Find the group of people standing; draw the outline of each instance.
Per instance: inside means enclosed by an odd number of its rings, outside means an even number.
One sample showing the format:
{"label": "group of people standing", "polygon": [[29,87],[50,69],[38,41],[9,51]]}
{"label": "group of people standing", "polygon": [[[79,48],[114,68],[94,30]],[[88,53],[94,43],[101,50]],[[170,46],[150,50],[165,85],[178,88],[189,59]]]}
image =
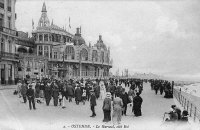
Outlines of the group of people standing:
{"label": "group of people standing", "polygon": [[156,91],[155,92],[156,96],[158,93],[158,91],[160,91],[160,95],[164,94],[162,93],[164,92],[165,93],[164,97],[167,98],[173,98],[173,90],[174,82],[172,82],[174,81],[170,82],[166,80],[155,80],[151,79],[149,82],[151,83],[151,89]]}
{"label": "group of people standing", "polygon": [[[66,108],[65,105],[65,100],[72,102],[73,97],[77,106],[82,101],[84,105],[86,101],[90,101],[90,106],[92,113],[91,117],[96,117],[95,107],[97,104],[96,100],[100,99],[104,99],[103,101],[103,105],[102,109],[104,113],[104,117],[103,122],[111,121],[111,116],[115,123],[120,124],[122,115],[126,116],[127,106],[130,103],[132,106],[132,111],[136,117],[142,115],[141,111],[141,107],[143,100],[140,96],[142,92],[143,88],[143,81],[141,80],[131,79],[124,81],[125,80],[113,79],[112,78],[108,80],[98,80],[100,79],[92,80],[73,80],[71,79],[67,81],[66,80],[44,79],[40,80],[42,81],[37,80],[29,82],[28,80],[20,80],[18,84],[18,89],[19,97],[23,97],[23,102],[26,103],[28,97],[29,103],[29,109],[36,109],[35,102],[39,103],[46,103],[46,106],[49,106],[52,98],[53,98],[53,106],[62,106],[62,108]],[[126,91],[126,87],[129,87],[129,92]],[[129,85],[122,86],[122,83]],[[113,115],[110,114],[113,109]]]}

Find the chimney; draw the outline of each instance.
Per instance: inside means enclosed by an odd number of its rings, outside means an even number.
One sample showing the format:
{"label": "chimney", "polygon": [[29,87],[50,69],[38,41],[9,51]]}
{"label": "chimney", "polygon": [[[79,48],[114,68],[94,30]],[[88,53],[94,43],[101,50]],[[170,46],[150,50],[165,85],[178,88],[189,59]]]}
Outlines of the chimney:
{"label": "chimney", "polygon": [[99,35],[99,41],[102,41],[102,35]]}
{"label": "chimney", "polygon": [[76,34],[74,35],[78,36],[81,36],[80,32],[80,28],[76,28]]}

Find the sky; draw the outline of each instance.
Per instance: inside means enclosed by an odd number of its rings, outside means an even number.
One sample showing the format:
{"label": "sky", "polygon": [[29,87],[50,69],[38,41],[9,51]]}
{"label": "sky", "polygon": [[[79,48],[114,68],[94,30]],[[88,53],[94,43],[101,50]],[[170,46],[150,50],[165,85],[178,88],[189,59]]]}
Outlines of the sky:
{"label": "sky", "polygon": [[[122,1],[118,0],[102,0],[104,1],[96,0],[93,1],[89,0],[78,0],[74,1],[70,0],[45,0],[49,20],[61,27],[67,27],[68,31],[74,34],[77,27],[82,27],[82,36],[86,41],[88,45],[90,41],[92,45],[96,43],[101,33],[104,43],[111,48],[111,57],[113,60],[113,67],[111,71],[114,75],[119,68],[121,74],[121,70],[128,69],[131,74],[136,72],[147,73],[152,73],[177,79],[190,80],[200,80],[200,20],[200,0],[160,0],[162,1],[154,0],[144,0],[140,1],[136,0],[131,1],[129,0]],[[42,7],[44,0],[17,0],[16,5],[16,11],[17,15],[16,26],[17,30],[19,30],[31,33],[32,29],[32,19],[34,22],[34,27],[36,27],[41,14]],[[68,28],[69,24],[69,16],[70,20],[71,29]]]}

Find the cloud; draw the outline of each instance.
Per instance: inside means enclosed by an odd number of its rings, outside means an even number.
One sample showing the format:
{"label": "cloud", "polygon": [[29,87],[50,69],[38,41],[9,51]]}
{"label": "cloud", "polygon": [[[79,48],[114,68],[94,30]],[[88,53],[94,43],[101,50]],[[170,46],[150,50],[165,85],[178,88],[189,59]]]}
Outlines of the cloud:
{"label": "cloud", "polygon": [[178,22],[175,20],[169,19],[169,17],[166,17],[162,16],[158,18],[157,21],[156,31],[157,31],[161,33],[167,33],[165,32],[174,33],[177,31],[178,27]]}
{"label": "cloud", "polygon": [[[199,50],[200,34],[200,28],[199,24],[200,20],[200,1],[196,0],[192,1],[184,0],[186,1],[161,1],[163,2],[155,1],[136,1],[132,2],[128,1],[98,1],[94,2],[88,1],[78,1],[74,2],[70,1],[53,1],[47,0],[45,1],[47,8],[49,20],[54,19],[54,23],[61,27],[68,24],[68,18],[71,17],[71,23],[72,29],[69,31],[74,34],[76,27],[82,27],[82,35],[85,39],[87,43],[90,42],[94,45],[96,43],[100,34],[101,34],[104,42],[107,46],[110,46],[111,52],[111,56],[114,62],[112,70],[113,74],[119,67],[120,71],[127,67],[131,72],[138,71],[145,72],[145,71],[181,77],[181,75],[187,77],[190,75],[195,75],[191,78],[197,77],[200,72],[200,60]],[[18,30],[23,30],[31,32],[32,27],[31,26],[32,18],[34,21],[36,26],[41,14],[41,10],[43,1],[17,1],[16,7],[17,17],[16,25]]]}

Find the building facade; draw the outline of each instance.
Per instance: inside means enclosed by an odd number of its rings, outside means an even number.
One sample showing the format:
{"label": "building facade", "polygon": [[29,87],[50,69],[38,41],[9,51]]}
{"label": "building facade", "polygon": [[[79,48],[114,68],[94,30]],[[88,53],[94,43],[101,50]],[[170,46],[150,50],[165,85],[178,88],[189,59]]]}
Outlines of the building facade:
{"label": "building facade", "polygon": [[18,35],[16,30],[15,27],[15,22],[16,18],[15,7],[16,0],[0,0],[0,84],[10,84],[14,83],[15,77],[15,75],[17,72],[18,55],[14,52],[16,52],[15,44],[17,40]]}
{"label": "building facade", "polygon": [[15,21],[17,17],[16,13],[15,12],[15,8],[16,0],[0,0],[0,85],[3,84],[13,84],[20,78],[30,77],[32,78],[36,77],[40,77],[47,74],[48,70],[47,67],[48,59],[44,57],[40,57],[36,55],[36,47],[34,39],[28,37],[28,33],[23,32],[21,31],[17,31],[15,27]]}
{"label": "building facade", "polygon": [[37,56],[41,56],[48,59],[48,74],[57,78],[67,78],[65,79],[74,78],[94,78],[109,77],[109,69],[113,66],[110,57],[110,48],[106,47],[102,39],[102,36],[99,36],[99,38],[94,46],[91,46],[91,44],[87,45],[85,41],[81,35],[81,29],[77,28],[76,34],[74,35],[68,32],[64,29],[59,27],[52,22],[51,24],[48,18],[46,6],[44,2],[42,9],[42,13],[36,28],[32,33],[33,37],[35,41],[36,48],[36,52]]}

